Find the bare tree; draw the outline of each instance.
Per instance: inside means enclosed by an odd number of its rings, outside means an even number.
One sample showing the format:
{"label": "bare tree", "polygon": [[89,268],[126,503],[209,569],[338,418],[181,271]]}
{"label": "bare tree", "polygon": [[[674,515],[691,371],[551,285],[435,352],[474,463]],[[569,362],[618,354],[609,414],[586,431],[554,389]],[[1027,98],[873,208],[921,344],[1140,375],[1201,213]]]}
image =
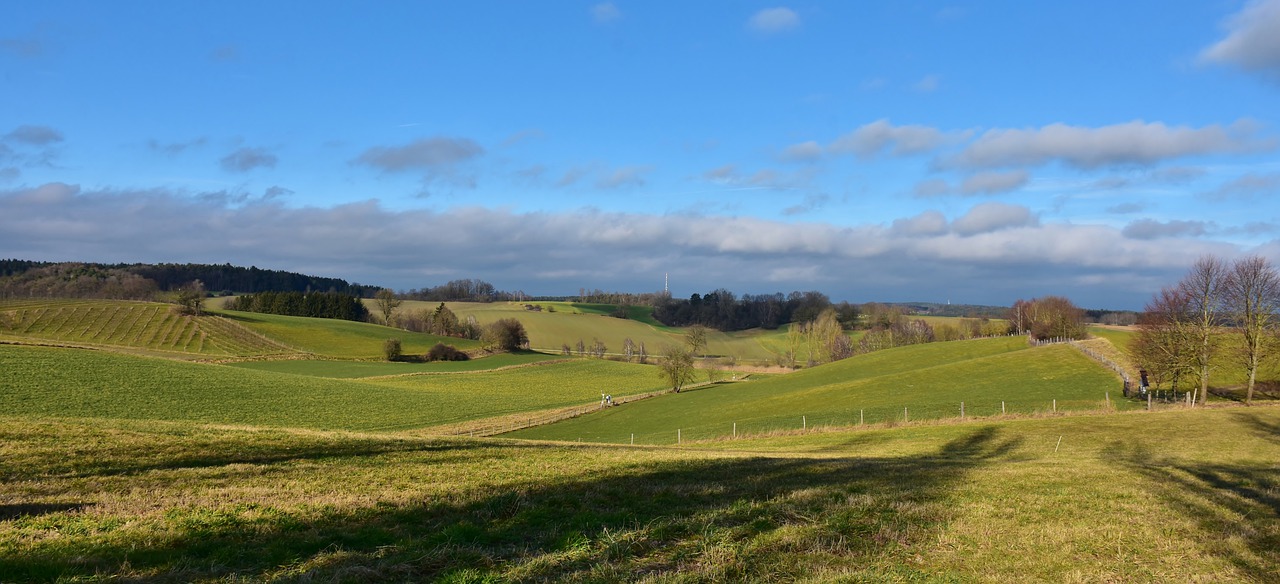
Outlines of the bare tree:
{"label": "bare tree", "polygon": [[392,318],[396,309],[400,306],[402,302],[391,289],[383,288],[376,293],[375,298],[376,304],[383,317],[384,324],[388,326],[393,326]]}
{"label": "bare tree", "polygon": [[1195,358],[1200,382],[1199,399],[1202,405],[1207,401],[1211,362],[1215,347],[1215,330],[1219,323],[1219,311],[1222,307],[1224,288],[1229,273],[1227,265],[1220,259],[1212,256],[1202,256],[1193,265],[1190,271],[1178,284],[1179,293],[1187,300],[1187,309],[1193,319],[1192,323],[1196,344]]}
{"label": "bare tree", "polygon": [[695,357],[707,348],[707,336],[708,328],[702,325],[692,325],[686,331],[686,342],[689,346],[690,352]]}
{"label": "bare tree", "polygon": [[1189,295],[1179,287],[1164,289],[1148,303],[1138,322],[1139,331],[1134,342],[1133,349],[1140,366],[1150,374],[1158,386],[1168,380],[1176,390],[1179,379],[1197,369],[1197,348],[1196,314]]}
{"label": "bare tree", "polygon": [[1225,284],[1226,307],[1243,337],[1242,355],[1248,374],[1246,405],[1250,405],[1254,391],[1257,371],[1269,348],[1271,332],[1277,325],[1277,311],[1280,307],[1280,276],[1268,260],[1259,256],[1252,256],[1235,261]]}
{"label": "bare tree", "polygon": [[694,358],[692,352],[678,345],[668,345],[661,356],[661,360],[659,364],[661,377],[667,379],[675,393],[679,393],[683,386],[693,381],[695,376]]}
{"label": "bare tree", "polygon": [[203,303],[206,296],[207,295],[203,283],[197,279],[185,285],[178,290],[175,296],[175,301],[179,305],[179,309],[182,313],[200,317],[203,311]]}

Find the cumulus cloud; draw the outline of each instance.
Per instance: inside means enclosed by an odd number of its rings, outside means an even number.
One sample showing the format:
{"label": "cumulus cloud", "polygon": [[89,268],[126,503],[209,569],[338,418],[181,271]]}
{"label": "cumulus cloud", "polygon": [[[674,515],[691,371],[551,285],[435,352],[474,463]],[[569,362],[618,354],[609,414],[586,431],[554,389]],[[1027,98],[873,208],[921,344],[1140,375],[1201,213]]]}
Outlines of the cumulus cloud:
{"label": "cumulus cloud", "polygon": [[274,168],[278,162],[278,158],[265,148],[241,147],[220,159],[220,164],[223,169],[229,172],[247,172],[257,168]]}
{"label": "cumulus cloud", "polygon": [[[483,278],[500,287],[538,294],[561,294],[586,285],[625,290],[651,290],[660,286],[663,272],[671,272],[673,288],[683,294],[722,287],[753,291],[823,290],[835,298],[856,301],[960,297],[993,303],[1046,294],[1066,294],[1083,305],[1139,308],[1155,289],[1182,276],[1189,259],[1208,253],[1228,258],[1242,253],[1236,246],[1193,238],[1132,239],[1105,225],[1040,224],[1026,208],[990,203],[979,205],[948,227],[940,213],[928,212],[884,226],[772,221],[755,218],[589,211],[521,213],[501,209],[469,208],[391,211],[371,200],[330,207],[290,207],[273,197],[249,197],[237,204],[238,192],[200,196],[162,190],[83,190],[74,185],[54,183],[0,192],[0,247],[17,258],[117,261],[234,263],[297,270],[404,289],[437,284],[461,277]],[[876,274],[875,278],[849,278],[851,274]]]}
{"label": "cumulus cloud", "polygon": [[1200,58],[1204,61],[1234,65],[1248,71],[1261,73],[1280,81],[1280,32],[1280,0],[1254,0],[1228,19],[1225,26],[1227,33],[1225,37],[1202,51]]}
{"label": "cumulus cloud", "polygon": [[788,190],[808,186],[817,172],[812,169],[805,169],[792,173],[787,173],[768,168],[761,169],[749,174],[740,172],[737,166],[732,164],[728,164],[707,171],[702,174],[702,178],[707,181],[719,185],[743,188],[754,188],[778,190]]}
{"label": "cumulus cloud", "polygon": [[1035,226],[1038,222],[1036,216],[1025,206],[1007,204],[996,202],[990,202],[975,206],[966,214],[956,219],[952,224],[953,232],[963,236],[969,236],[1014,228]]}
{"label": "cumulus cloud", "polygon": [[479,144],[467,138],[433,137],[418,140],[402,146],[377,146],[369,148],[357,157],[353,162],[389,172],[417,171],[438,172],[482,155],[485,151]]}
{"label": "cumulus cloud", "polygon": [[1124,236],[1131,239],[1150,240],[1164,238],[1191,237],[1199,237],[1206,234],[1211,224],[1201,221],[1192,221],[1174,220],[1166,222],[1162,222],[1150,219],[1141,219],[1130,223],[1121,231]]}
{"label": "cumulus cloud", "polygon": [[815,141],[808,141],[802,143],[794,144],[787,147],[779,154],[779,159],[786,161],[791,161],[808,162],[815,161],[821,158],[823,154],[823,148]]}
{"label": "cumulus cloud", "polygon": [[797,13],[787,7],[778,7],[758,11],[748,20],[747,28],[761,34],[770,35],[793,31],[800,27],[801,19]]}
{"label": "cumulus cloud", "polygon": [[1024,186],[1029,181],[1029,175],[1026,171],[1019,170],[1008,172],[981,172],[965,178],[960,186],[961,193],[967,195],[994,194],[1012,191]]}
{"label": "cumulus cloud", "polygon": [[604,2],[592,6],[591,11],[592,16],[595,22],[603,24],[615,21],[621,18],[621,12],[613,2]]}
{"label": "cumulus cloud", "polygon": [[1271,195],[1280,194],[1280,173],[1264,174],[1249,173],[1227,182],[1210,192],[1204,193],[1205,197],[1212,200],[1219,200],[1249,198],[1260,195]]}
{"label": "cumulus cloud", "polygon": [[940,211],[930,210],[909,218],[897,219],[892,223],[891,232],[896,235],[913,237],[942,235],[948,232],[948,223],[944,215]]}
{"label": "cumulus cloud", "polygon": [[942,131],[932,127],[916,125],[895,126],[885,118],[862,126],[851,132],[836,139],[829,148],[832,152],[845,153],[852,153],[861,158],[871,157],[885,150],[896,156],[900,156],[924,153],[934,149],[943,144],[947,137]]}
{"label": "cumulus cloud", "polygon": [[574,166],[566,170],[559,179],[555,182],[555,186],[560,187],[565,187],[570,186],[576,183],[584,177],[594,170],[592,165],[578,166]]}
{"label": "cumulus cloud", "polygon": [[1079,168],[1088,169],[1117,165],[1151,165],[1167,160],[1189,156],[1246,152],[1275,148],[1275,140],[1258,138],[1256,124],[1248,121],[1241,121],[1225,127],[1216,124],[1197,128],[1182,126],[1171,127],[1159,122],[1137,121],[1095,128],[1072,126],[1060,123],[1032,129],[995,129],[986,131],[968,145],[958,154],[945,161],[943,165],[967,168],[983,168],[1017,166],[1034,166],[1056,161]]}

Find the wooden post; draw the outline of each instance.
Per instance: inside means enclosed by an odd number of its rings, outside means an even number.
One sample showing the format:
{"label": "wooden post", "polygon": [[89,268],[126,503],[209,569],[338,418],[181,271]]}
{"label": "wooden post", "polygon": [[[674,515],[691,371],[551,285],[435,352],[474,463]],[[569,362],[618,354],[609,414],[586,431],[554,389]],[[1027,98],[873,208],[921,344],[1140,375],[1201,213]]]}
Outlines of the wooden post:
{"label": "wooden post", "polygon": [[736,420],[733,424],[733,436],[735,439],[737,434],[736,431]]}
{"label": "wooden post", "polygon": [[807,417],[802,415],[802,429],[807,430]]}
{"label": "wooden post", "polygon": [[1056,407],[1056,399],[1057,398],[1053,399],[1053,411],[1055,414],[1057,410]]}
{"label": "wooden post", "polygon": [[1005,402],[1002,399],[1002,414],[1005,414],[1006,412]]}
{"label": "wooden post", "polygon": [[1148,398],[1147,411],[1151,411],[1152,409],[1152,396],[1153,392],[1149,391],[1148,392]]}
{"label": "wooden post", "polygon": [[909,422],[908,412],[907,407],[904,407],[904,423]]}
{"label": "wooden post", "polygon": [[677,429],[677,442],[678,444],[682,443],[681,429]]}
{"label": "wooden post", "polygon": [[864,410],[860,409],[860,425],[863,425],[865,420],[864,417]]}
{"label": "wooden post", "polygon": [[964,419],[964,401],[960,402],[960,419]]}
{"label": "wooden post", "polygon": [[634,433],[631,433],[630,437],[630,441],[631,445],[634,445]]}

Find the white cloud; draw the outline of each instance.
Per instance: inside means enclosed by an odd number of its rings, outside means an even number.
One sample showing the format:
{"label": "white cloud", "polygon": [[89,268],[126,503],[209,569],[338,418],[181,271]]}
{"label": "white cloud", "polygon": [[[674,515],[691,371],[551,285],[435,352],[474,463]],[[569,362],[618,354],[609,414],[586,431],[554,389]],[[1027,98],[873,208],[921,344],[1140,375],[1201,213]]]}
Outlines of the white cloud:
{"label": "white cloud", "polygon": [[809,141],[791,145],[785,148],[779,156],[780,159],[786,161],[799,161],[806,162],[815,161],[821,158],[823,154],[823,148],[815,141]]}
{"label": "white cloud", "polygon": [[1280,4],[1280,0],[1255,0],[1246,5],[1244,9],[1230,17],[1226,24],[1227,36],[1201,52],[1200,58],[1205,61],[1230,64],[1280,80]]}
{"label": "white cloud", "polygon": [[1206,198],[1219,201],[1234,198],[1249,198],[1260,195],[1280,195],[1280,173],[1262,174],[1248,173],[1221,185],[1216,189],[1204,194]]}
{"label": "white cloud", "polygon": [[645,185],[645,177],[653,170],[653,166],[643,165],[632,165],[618,168],[607,172],[596,181],[596,187],[603,189],[613,189],[627,187],[636,187]]}
{"label": "white cloud", "polygon": [[1162,222],[1150,219],[1141,219],[1130,223],[1123,228],[1122,233],[1125,237],[1133,239],[1151,240],[1165,238],[1188,237],[1200,237],[1207,233],[1212,224],[1201,221],[1192,221],[1174,220],[1166,222]]}
{"label": "white cloud", "polygon": [[197,196],[160,190],[126,191],[83,190],[74,185],[52,184],[0,192],[0,247],[15,258],[56,260],[232,263],[303,271],[403,289],[433,285],[460,277],[483,278],[502,288],[557,295],[586,286],[627,290],[657,290],[664,272],[671,272],[673,288],[687,293],[725,287],[750,293],[817,289],[853,301],[916,299],[966,295],[978,301],[995,303],[1046,294],[1063,294],[1090,306],[1137,307],[1155,290],[1185,273],[1188,259],[1209,253],[1229,258],[1243,252],[1234,246],[1201,238],[1167,237],[1150,240],[1127,238],[1117,228],[1095,225],[1041,224],[1026,207],[988,203],[977,206],[948,226],[941,214],[931,211],[886,226],[774,221],[744,217],[599,212],[526,213],[473,207],[438,210],[390,211],[372,200],[325,208],[293,208],[271,193],[239,202],[238,192]]}
{"label": "white cloud", "polygon": [[945,195],[951,193],[951,188],[945,179],[927,179],[916,184],[913,190],[915,197],[928,197]]}
{"label": "white cloud", "polygon": [[924,93],[930,93],[936,91],[939,87],[942,79],[937,75],[926,75],[914,84],[913,87],[916,91]]}
{"label": "white cloud", "polygon": [[887,149],[895,156],[900,156],[923,153],[934,149],[943,144],[947,137],[942,131],[932,127],[917,125],[894,126],[885,118],[862,126],[851,132],[836,139],[829,148],[832,152],[845,153],[852,153],[862,158],[871,157]]}
{"label": "white cloud", "polygon": [[621,12],[613,2],[605,2],[594,5],[591,9],[591,13],[594,20],[598,23],[608,23],[618,20],[622,16]]}
{"label": "white cloud", "polygon": [[945,161],[945,165],[970,168],[1040,165],[1055,161],[1085,169],[1129,164],[1148,165],[1185,156],[1247,152],[1274,148],[1275,140],[1256,138],[1256,123],[1240,121],[1228,126],[1212,125],[1196,128],[1135,121],[1096,128],[1073,126],[1059,123],[1032,129],[993,129],[983,133],[955,156]]}
{"label": "white cloud", "polygon": [[1038,220],[1027,207],[996,202],[988,202],[973,207],[969,212],[955,220],[952,224],[953,232],[963,236],[969,236],[1007,229],[1023,227],[1031,227],[1037,225]]}
{"label": "white cloud", "polygon": [[748,21],[747,27],[756,32],[768,35],[777,34],[791,31],[800,27],[801,20],[798,14],[785,6],[757,11]]}
{"label": "white cloud", "polygon": [[1022,187],[1029,181],[1029,174],[1022,170],[1007,172],[981,172],[965,178],[961,185],[961,192],[966,195],[993,194],[1008,192]]}

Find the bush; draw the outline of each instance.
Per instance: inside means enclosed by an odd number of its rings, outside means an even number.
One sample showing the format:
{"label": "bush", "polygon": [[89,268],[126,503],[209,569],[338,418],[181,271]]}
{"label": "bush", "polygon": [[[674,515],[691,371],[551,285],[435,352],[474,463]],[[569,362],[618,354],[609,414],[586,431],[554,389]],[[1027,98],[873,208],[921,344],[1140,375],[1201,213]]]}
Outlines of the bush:
{"label": "bush", "polygon": [[385,341],[383,347],[384,355],[387,361],[395,361],[400,360],[403,354],[401,341],[399,339],[391,338]]}
{"label": "bush", "polygon": [[436,361],[461,361],[468,360],[469,356],[465,353],[450,345],[446,345],[442,343],[437,343],[425,354],[425,360],[429,362]]}

